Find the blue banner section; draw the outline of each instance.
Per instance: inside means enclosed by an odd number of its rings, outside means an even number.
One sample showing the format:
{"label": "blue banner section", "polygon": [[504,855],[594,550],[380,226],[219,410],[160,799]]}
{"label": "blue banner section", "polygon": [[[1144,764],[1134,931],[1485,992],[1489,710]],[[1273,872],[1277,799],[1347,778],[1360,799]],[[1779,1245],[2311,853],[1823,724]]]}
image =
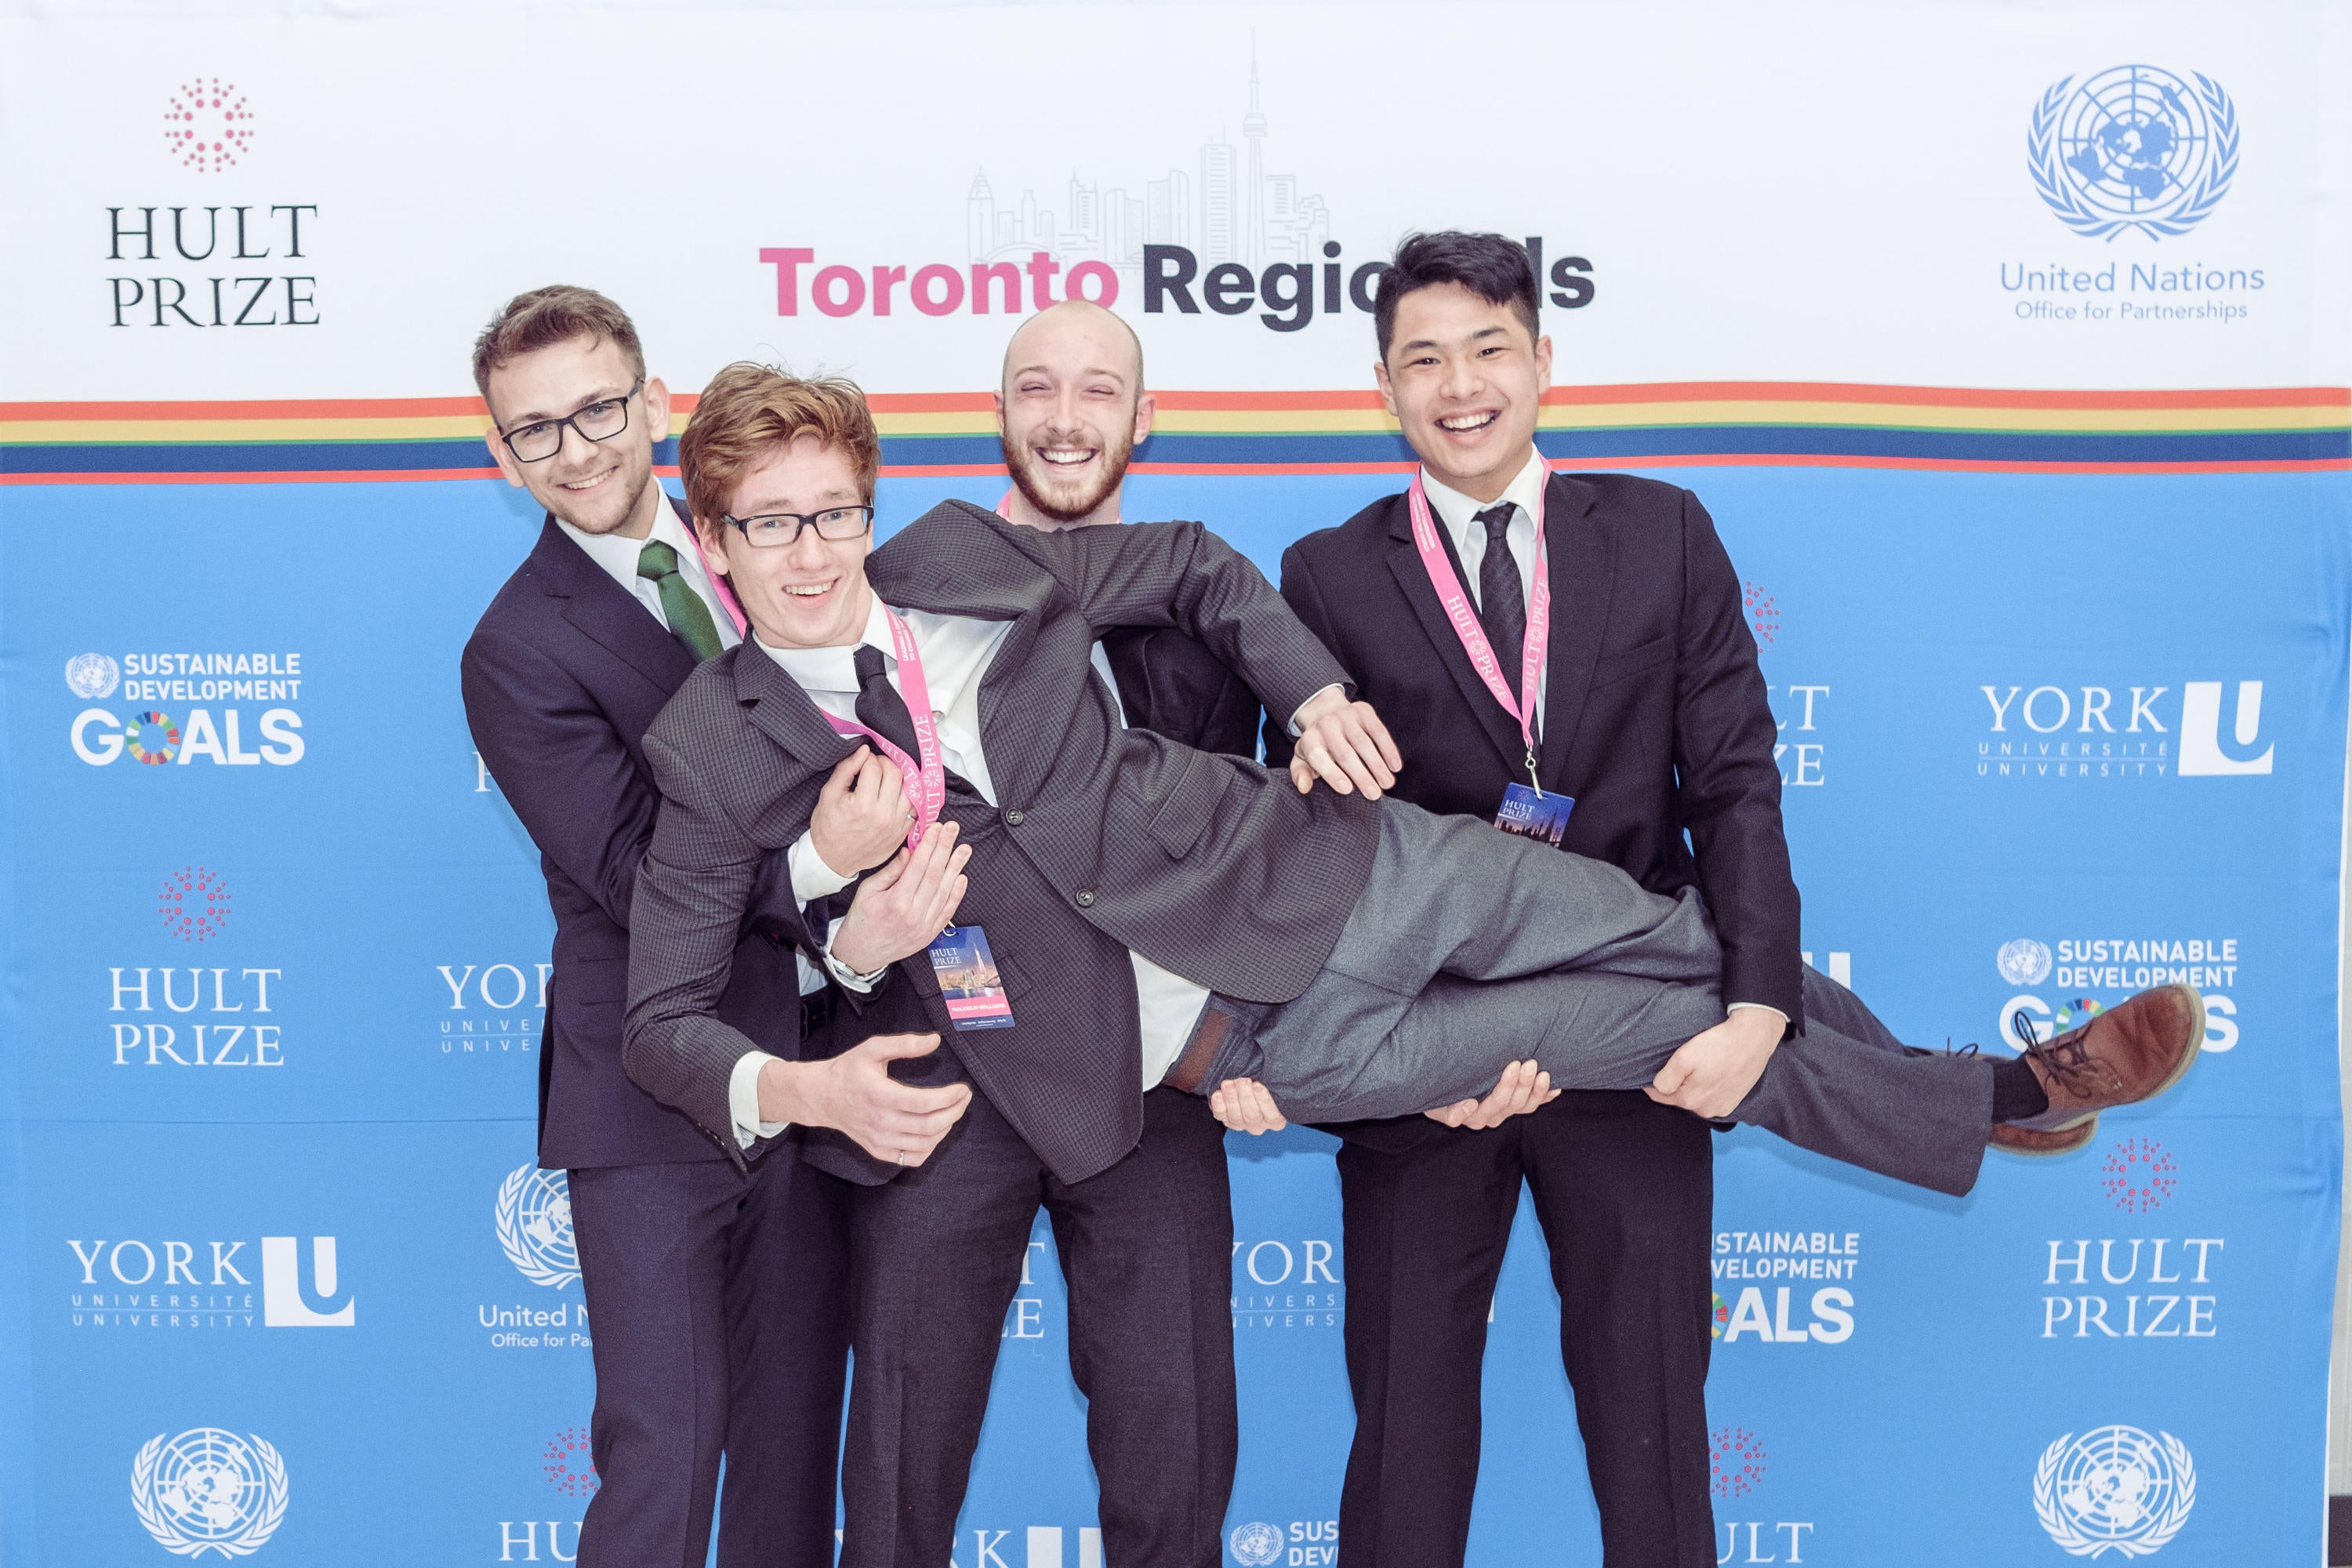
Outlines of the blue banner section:
{"label": "blue banner section", "polygon": [[[2107,1117],[2089,1149],[2053,1161],[1996,1159],[1965,1201],[1902,1189],[1742,1131],[1718,1139],[1711,1426],[1718,1559],[1725,1563],[2047,1563],[2111,1551],[2186,1565],[2315,1561],[2340,1168],[2335,1021],[2352,476],[2337,471],[2108,477],[1760,466],[1686,470],[1738,563],[1772,701],[1809,954],[1920,1047],[2003,1050],[2020,1026],[2047,1037],[2153,983],[2194,984],[2210,1016],[2202,1058],[2171,1095]],[[314,1564],[568,1562],[596,1479],[586,1452],[591,1343],[562,1176],[535,1169],[532,1125],[551,927],[534,850],[471,750],[457,695],[458,648],[540,521],[497,482],[14,487],[0,555],[12,890],[0,1106],[0,1412],[11,1485],[0,1549],[13,1563],[110,1568],[199,1553]],[[1350,1415],[1340,1351],[1348,1306],[1331,1141],[1297,1131],[1231,1143],[1236,1227],[1232,1290],[1244,1431],[1226,1559],[1244,1568],[1332,1564]],[[1094,1568],[1102,1559],[1061,1281],[1041,1222],[1003,1334],[995,1399],[954,1551],[954,1568]],[[1474,1563],[1599,1561],[1542,1239],[1524,1215],[1494,1302]],[[1203,518],[1275,574],[1284,545],[1396,488],[1391,476],[1147,477],[1129,481],[1129,516]],[[992,504],[1001,479],[885,479],[885,530],[949,494]],[[2231,437],[2252,457],[2342,456],[2341,434]]]}

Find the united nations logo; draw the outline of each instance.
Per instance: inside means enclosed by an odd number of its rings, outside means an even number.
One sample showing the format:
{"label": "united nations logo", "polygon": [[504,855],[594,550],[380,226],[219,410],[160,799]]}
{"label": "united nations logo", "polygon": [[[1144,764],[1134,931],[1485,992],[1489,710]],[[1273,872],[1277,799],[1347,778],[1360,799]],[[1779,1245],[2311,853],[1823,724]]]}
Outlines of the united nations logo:
{"label": "united nations logo", "polygon": [[501,1184],[496,1208],[497,1233],[500,1245],[514,1266],[534,1283],[561,1288],[581,1279],[566,1176],[562,1171],[542,1171],[533,1163],[519,1166]]}
{"label": "united nations logo", "polygon": [[2188,1518],[2196,1500],[2196,1476],[2188,1447],[2169,1434],[2150,1435],[2135,1427],[2117,1425],[2060,1437],[2046,1448],[2036,1468],[2033,1495],[2037,1518],[2052,1539],[2072,1555],[2097,1557],[2112,1550],[2130,1558],[2154,1553],[2173,1539]]}
{"label": "united nations logo", "polygon": [[70,658],[65,665],[65,679],[69,689],[77,697],[86,700],[102,699],[111,695],[119,685],[120,668],[115,658],[101,653],[86,653]]}
{"label": "united nations logo", "polygon": [[174,1554],[197,1558],[215,1551],[225,1558],[249,1555],[265,1544],[285,1517],[289,1494],[284,1464],[275,1447],[256,1435],[241,1438],[226,1430],[205,1426],[168,1437],[159,1434],[141,1447],[134,1459],[131,1480],[131,1500],[139,1520],[157,1542]]}
{"label": "united nations logo", "polygon": [[1277,1562],[1282,1553],[1285,1537],[1279,1526],[1261,1521],[1252,1521],[1236,1526],[1228,1536],[1228,1547],[1236,1561],[1246,1568],[1264,1568]]}
{"label": "united nations logo", "polygon": [[2126,64],[2081,79],[2063,79],[2043,93],[2033,112],[2029,135],[2029,163],[2038,193],[2059,218],[2082,236],[2105,238],[2135,226],[2153,238],[2185,234],[2218,206],[2238,168],[2239,132],[2232,100],[2212,79],[2192,72],[2193,83],[2155,67]]}
{"label": "united nations logo", "polygon": [[2004,981],[2014,985],[2038,985],[2048,977],[2053,969],[2053,952],[2046,943],[2029,938],[2021,938],[2003,943],[1996,953],[1997,969]]}

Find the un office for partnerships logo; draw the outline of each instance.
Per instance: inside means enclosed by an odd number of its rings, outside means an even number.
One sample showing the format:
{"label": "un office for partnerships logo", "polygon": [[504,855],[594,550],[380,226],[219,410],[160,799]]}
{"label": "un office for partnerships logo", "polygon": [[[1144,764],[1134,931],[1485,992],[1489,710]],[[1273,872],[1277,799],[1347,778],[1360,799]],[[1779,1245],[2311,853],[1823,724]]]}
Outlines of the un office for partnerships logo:
{"label": "un office for partnerships logo", "polygon": [[185,167],[205,172],[219,172],[234,166],[253,142],[255,115],[248,99],[233,85],[217,77],[199,77],[183,84],[169,95],[163,116],[165,146]]}
{"label": "un office for partnerships logo", "polygon": [[2211,213],[2225,195],[2239,165],[2239,129],[2233,101],[2216,81],[2197,72],[2190,81],[2152,66],[2123,64],[2083,79],[2064,78],[2044,92],[2032,113],[2028,142],[2030,168],[2038,192],[2055,216],[2080,235],[2108,238],[2135,227],[2153,238],[2183,235]]}
{"label": "un office for partnerships logo", "polygon": [[518,1166],[501,1184],[495,1210],[496,1230],[500,1246],[518,1270],[537,1284],[560,1288],[578,1280],[581,1277],[566,1177],[563,1172],[541,1170],[533,1163]]}
{"label": "un office for partnerships logo", "polygon": [[289,1487],[285,1465],[275,1447],[256,1434],[242,1438],[224,1429],[203,1427],[168,1437],[159,1434],[140,1448],[131,1466],[131,1503],[140,1521],[157,1542],[174,1554],[197,1558],[215,1552],[225,1559],[252,1554],[266,1543],[282,1521],[288,1507]]}
{"label": "un office for partnerships logo", "polygon": [[2196,1476],[2189,1450],[2169,1433],[2152,1435],[2132,1426],[2115,1425],[2058,1438],[2045,1449],[2036,1468],[2033,1489],[2034,1511],[2046,1532],[2070,1554],[2096,1558],[2112,1550],[2127,1558],[2153,1554],[2172,1540],[2185,1523],[2196,1500]]}

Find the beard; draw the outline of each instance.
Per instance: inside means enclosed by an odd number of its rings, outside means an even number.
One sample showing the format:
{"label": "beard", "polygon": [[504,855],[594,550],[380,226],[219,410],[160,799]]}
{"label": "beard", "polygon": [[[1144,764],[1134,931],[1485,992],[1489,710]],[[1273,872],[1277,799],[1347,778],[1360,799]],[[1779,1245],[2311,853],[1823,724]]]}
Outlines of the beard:
{"label": "beard", "polygon": [[553,516],[588,534],[600,536],[620,531],[636,517],[643,505],[647,488],[655,483],[649,464],[634,473],[626,462],[609,482],[591,498],[579,498],[553,484],[535,495]]}
{"label": "beard", "polygon": [[[1121,426],[1102,445],[1091,477],[1080,478],[1062,475],[1034,453],[1034,444],[1055,445],[1055,437],[1064,433],[1049,429],[1039,433],[1030,443],[1017,444],[1009,433],[1002,438],[1003,458],[1014,485],[1034,509],[1058,524],[1067,526],[1091,515],[1120,486],[1131,458],[1133,445],[1131,427]],[[1094,445],[1090,437],[1082,437],[1067,444],[1081,447]]]}

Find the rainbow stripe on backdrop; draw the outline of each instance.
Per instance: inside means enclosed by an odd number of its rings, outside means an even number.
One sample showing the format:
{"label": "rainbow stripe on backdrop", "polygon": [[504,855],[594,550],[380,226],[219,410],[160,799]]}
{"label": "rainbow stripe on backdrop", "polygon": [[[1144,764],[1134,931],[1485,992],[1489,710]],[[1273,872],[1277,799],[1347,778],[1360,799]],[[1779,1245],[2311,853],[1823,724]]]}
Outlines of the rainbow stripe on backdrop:
{"label": "rainbow stripe on backdrop", "polygon": [[[1587,468],[1769,464],[2073,473],[2278,471],[2352,468],[2352,389],[2322,387],[2150,392],[2013,391],[1784,383],[1689,383],[1556,388],[1546,397],[1538,442],[1553,459]],[[0,484],[239,482],[474,479],[492,476],[481,441],[488,415],[476,398],[183,403],[62,402],[0,404]],[[1408,469],[1412,456],[1373,393],[1160,393],[1156,432],[1137,456],[1138,471],[1193,474],[1372,473]],[[967,475],[1002,471],[988,394],[876,395],[887,475]],[[683,428],[694,399],[673,400],[672,436]],[[665,442],[658,461],[674,465],[674,445]]]}

